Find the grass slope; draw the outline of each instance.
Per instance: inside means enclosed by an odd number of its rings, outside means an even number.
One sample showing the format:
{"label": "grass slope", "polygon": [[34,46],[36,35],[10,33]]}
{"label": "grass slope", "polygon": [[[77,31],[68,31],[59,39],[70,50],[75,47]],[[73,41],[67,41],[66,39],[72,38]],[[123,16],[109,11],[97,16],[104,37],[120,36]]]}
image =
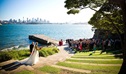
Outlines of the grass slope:
{"label": "grass slope", "polygon": [[[77,53],[69,59],[66,60],[66,61],[57,63],[56,65],[67,67],[71,68],[80,69],[87,70],[91,70],[91,73],[89,74],[118,74],[119,71],[121,66],[103,66],[93,65],[83,64],[79,64],[80,62],[82,63],[86,63],[101,64],[122,64],[122,62],[123,60],[115,57],[114,55],[109,53],[110,54],[102,53],[104,54],[100,54],[100,51],[96,51],[95,53],[89,52],[85,52]],[[68,70],[66,70],[50,67],[52,66],[46,66],[44,67],[43,67],[39,70],[46,72],[46,73],[55,74],[53,73],[58,74],[86,74],[84,73],[72,72]],[[74,63],[68,63],[67,61],[72,62],[77,62],[76,64]],[[116,60],[110,60],[112,59],[118,59]],[[98,59],[103,59],[103,60],[97,60]],[[91,59],[89,60],[84,60],[86,59]],[[109,60],[104,60],[105,59],[107,59]],[[93,59],[95,60],[90,60]],[[93,55],[90,55],[91,54]],[[83,60],[80,60],[81,59]]]}

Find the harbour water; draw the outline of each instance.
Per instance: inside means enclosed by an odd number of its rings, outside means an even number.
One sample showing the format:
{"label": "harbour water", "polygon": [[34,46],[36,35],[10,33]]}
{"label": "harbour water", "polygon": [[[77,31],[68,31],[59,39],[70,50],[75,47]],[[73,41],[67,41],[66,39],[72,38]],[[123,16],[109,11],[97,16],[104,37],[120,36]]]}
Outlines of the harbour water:
{"label": "harbour water", "polygon": [[37,34],[43,34],[57,40],[64,39],[62,40],[70,39],[74,39],[87,38],[85,39],[90,38],[92,38],[94,33],[91,29],[92,27],[91,25],[87,24],[79,24],[75,25],[71,24],[8,24],[0,26],[0,50],[7,48],[11,48],[10,49],[13,47],[18,48],[23,47],[27,47],[32,41],[28,39],[29,34],[30,35]]}

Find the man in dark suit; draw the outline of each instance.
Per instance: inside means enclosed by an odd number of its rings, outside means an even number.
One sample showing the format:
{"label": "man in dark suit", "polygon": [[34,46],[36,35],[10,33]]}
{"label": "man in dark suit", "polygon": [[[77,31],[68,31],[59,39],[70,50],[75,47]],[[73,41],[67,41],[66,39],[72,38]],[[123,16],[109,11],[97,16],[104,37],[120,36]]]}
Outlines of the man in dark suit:
{"label": "man in dark suit", "polygon": [[31,45],[30,43],[30,54],[31,54],[34,47],[34,43],[33,41]]}

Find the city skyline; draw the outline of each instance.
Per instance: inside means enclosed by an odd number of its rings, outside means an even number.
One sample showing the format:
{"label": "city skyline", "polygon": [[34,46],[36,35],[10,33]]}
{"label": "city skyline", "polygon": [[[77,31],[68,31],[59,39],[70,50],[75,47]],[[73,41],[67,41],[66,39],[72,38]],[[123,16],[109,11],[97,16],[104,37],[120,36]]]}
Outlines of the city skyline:
{"label": "city skyline", "polygon": [[29,18],[40,18],[49,20],[49,21],[54,23],[59,22],[71,22],[69,23],[73,22],[71,23],[78,22],[88,22],[95,12],[92,10],[88,9],[82,10],[79,14],[73,15],[72,14],[70,15],[67,14],[67,9],[65,8],[64,7],[65,4],[64,3],[65,0],[45,0],[47,1],[39,0],[0,0],[0,20],[8,20],[12,18],[15,19],[23,19],[24,16],[26,18],[24,19]]}
{"label": "city skyline", "polygon": [[54,22],[56,23],[52,22],[51,22],[48,20],[40,18],[26,18],[25,20],[24,16],[22,19],[14,19],[12,18],[8,20],[0,20],[0,24],[88,24],[88,22],[70,22],[72,23],[68,22]]}
{"label": "city skyline", "polygon": [[28,24],[39,24],[46,23],[50,23],[49,20],[44,19],[40,18],[26,18],[25,20],[24,16],[22,19],[12,19],[12,18],[8,20],[0,20],[0,23],[3,24],[25,24],[23,23]]}

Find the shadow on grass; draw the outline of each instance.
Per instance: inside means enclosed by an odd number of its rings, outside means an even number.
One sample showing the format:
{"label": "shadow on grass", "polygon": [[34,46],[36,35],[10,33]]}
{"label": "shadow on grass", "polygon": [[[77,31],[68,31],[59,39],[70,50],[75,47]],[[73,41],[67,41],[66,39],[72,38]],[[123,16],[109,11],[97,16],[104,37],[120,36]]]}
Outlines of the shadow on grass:
{"label": "shadow on grass", "polygon": [[[107,50],[105,51],[106,50],[102,51],[98,54],[101,55],[103,54],[101,53],[112,54],[113,54],[115,58],[123,59],[121,58],[123,58],[122,51],[120,50],[113,50],[115,51],[111,50]],[[87,56],[91,56],[96,53],[94,52],[96,51],[93,51]]]}
{"label": "shadow on grass", "polygon": [[95,52],[93,50],[93,52],[89,54],[89,56],[93,55]]}
{"label": "shadow on grass", "polygon": [[107,51],[103,50],[105,51],[101,51],[100,55],[101,54],[105,52],[106,52],[106,54],[110,53],[114,55],[115,58],[119,58],[122,59],[123,57],[122,51],[120,50],[105,50]]}
{"label": "shadow on grass", "polygon": [[17,61],[3,66],[1,66],[0,70],[4,69],[6,71],[10,71],[16,69],[22,65],[20,62]]}

